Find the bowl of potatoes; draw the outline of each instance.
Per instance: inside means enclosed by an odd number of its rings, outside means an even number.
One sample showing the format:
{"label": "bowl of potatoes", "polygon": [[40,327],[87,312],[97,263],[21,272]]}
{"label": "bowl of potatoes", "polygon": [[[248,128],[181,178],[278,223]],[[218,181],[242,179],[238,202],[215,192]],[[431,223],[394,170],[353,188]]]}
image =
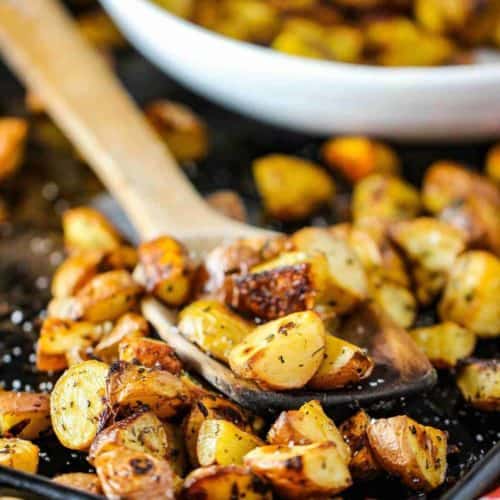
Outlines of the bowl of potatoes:
{"label": "bowl of potatoes", "polygon": [[101,0],[102,4],[134,45],[150,60],[171,76],[197,92],[231,109],[280,126],[316,134],[345,133],[362,133],[404,140],[480,139],[500,135],[500,127],[495,104],[500,102],[500,69],[494,48],[500,41],[500,8],[496,0],[480,2],[417,0],[392,1],[387,0],[361,1],[353,0],[285,2],[281,1],[245,0],[220,2],[179,0]]}

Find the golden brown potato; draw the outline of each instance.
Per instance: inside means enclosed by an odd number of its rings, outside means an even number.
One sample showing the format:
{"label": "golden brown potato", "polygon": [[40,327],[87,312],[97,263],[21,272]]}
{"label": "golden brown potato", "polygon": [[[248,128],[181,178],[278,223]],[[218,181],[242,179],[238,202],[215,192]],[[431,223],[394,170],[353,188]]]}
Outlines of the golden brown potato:
{"label": "golden brown potato", "polygon": [[304,387],[313,376],[321,365],[325,349],[325,329],[322,321],[316,313],[307,311],[292,314],[259,326],[230,352],[229,361],[231,369],[240,377],[255,381],[263,390],[284,390]]}
{"label": "golden brown potato", "polygon": [[323,359],[318,369],[308,383],[308,387],[319,390],[328,390],[340,388],[350,384],[357,383],[365,378],[369,377],[374,367],[374,361],[367,355],[366,351],[352,344],[330,334],[326,334],[325,339],[325,349]]}
{"label": "golden brown potato", "polygon": [[53,478],[53,481],[59,484],[95,495],[102,495],[102,490],[99,478],[96,474],[90,473],[68,473],[59,475]]}
{"label": "golden brown potato", "polygon": [[144,277],[144,285],[146,289],[168,305],[176,307],[184,304],[190,295],[194,268],[186,249],[183,245],[172,238],[166,236],[141,244],[138,250],[140,264]]}
{"label": "golden brown potato", "polygon": [[453,34],[463,29],[470,20],[470,16],[473,14],[478,2],[472,2],[469,0],[454,0],[450,2],[444,2],[433,0],[417,0],[415,3],[415,15],[418,22],[430,31],[443,34]]}
{"label": "golden brown potato", "polygon": [[488,177],[500,185],[500,143],[490,148],[487,155],[485,170]]}
{"label": "golden brown potato", "polygon": [[76,450],[87,450],[98,432],[102,429],[106,422],[109,414],[107,403],[105,399],[105,384],[109,366],[98,361],[91,360],[72,366],[58,380],[51,394],[50,403],[51,420],[54,431],[59,440],[65,447]]}
{"label": "golden brown potato", "polygon": [[187,476],[183,486],[182,498],[202,498],[205,500],[232,500],[236,498],[243,498],[247,500],[272,500],[273,496],[269,484],[252,473],[246,468],[241,466],[233,465],[223,466],[215,465],[213,466],[200,468],[196,469]]}
{"label": "golden brown potato", "polygon": [[43,372],[56,372],[64,370],[68,367],[68,363],[67,358],[65,354],[58,354],[52,355],[41,352],[37,344],[36,353],[36,370]]}
{"label": "golden brown potato", "polygon": [[198,463],[202,466],[217,465],[241,465],[243,462],[243,458],[247,453],[255,448],[264,444],[262,440],[256,436],[243,430],[234,424],[226,420],[219,419],[205,419],[199,428],[196,451]]}
{"label": "golden brown potato", "polygon": [[117,448],[98,455],[95,461],[96,472],[101,482],[103,491],[107,498],[125,498],[129,500],[143,500],[147,498],[158,500],[175,500],[174,476],[170,466],[167,461],[159,459],[140,451],[135,451],[124,448]]}
{"label": "golden brown potato", "polygon": [[144,366],[150,368],[158,368],[169,372],[175,375],[179,375],[182,369],[182,364],[172,348],[166,342],[147,338],[126,338],[119,343],[119,360]]}
{"label": "golden brown potato", "polygon": [[124,47],[126,42],[122,35],[111,20],[102,9],[97,9],[81,15],[77,18],[79,31],[87,41],[97,48],[102,49],[110,49]]}
{"label": "golden brown potato", "polygon": [[462,364],[457,377],[457,384],[465,400],[478,409],[485,411],[500,411],[500,361],[497,359],[470,359]]}
{"label": "golden brown potato", "polygon": [[105,252],[99,265],[101,271],[124,269],[131,271],[134,269],[138,262],[138,255],[137,251],[134,247],[127,245],[119,245],[121,246]]}
{"label": "golden brown potato", "polygon": [[190,403],[191,395],[188,389],[179,378],[166,371],[146,368],[121,361],[111,366],[106,382],[106,396],[113,413],[117,414],[122,410],[129,412],[147,406],[160,418],[166,418],[174,416]]}
{"label": "golden brown potato", "polygon": [[400,168],[400,162],[396,153],[388,146],[380,142],[361,136],[347,136],[330,139],[324,144],[322,150],[322,155],[325,162],[329,167],[340,172],[346,178],[354,183],[374,173],[391,174],[398,175]]}
{"label": "golden brown potato", "polygon": [[275,445],[263,446],[252,451],[245,456],[244,463],[256,474],[269,480],[278,494],[285,498],[304,498],[317,496],[322,497],[337,494],[350,486],[352,482],[348,468],[334,442],[324,442],[307,445],[287,446]]}
{"label": "golden brown potato", "polygon": [[51,425],[50,416],[50,402],[48,394],[22,392],[0,391],[0,435],[3,437],[17,437],[30,440],[38,438],[49,429]]}
{"label": "golden brown potato", "polygon": [[187,161],[196,161],[204,159],[208,153],[209,146],[208,131],[206,125],[201,118],[185,105],[177,102],[162,99],[150,103],[145,109],[145,114],[147,119],[159,136],[165,143],[175,158],[180,162]]}
{"label": "golden brown potato", "polygon": [[346,24],[341,24],[330,27],[326,31],[326,35],[324,39],[324,44],[330,58],[337,61],[351,63],[360,62],[363,56],[364,42],[363,32],[360,28]]}
{"label": "golden brown potato", "polygon": [[370,423],[370,418],[362,409],[355,414],[343,422],[339,427],[341,435],[350,448],[352,455],[349,465],[350,471],[354,479],[370,479],[374,477],[379,473],[381,469],[374,456],[369,445],[366,431]]}
{"label": "golden brown potato", "polygon": [[0,438],[0,465],[33,474],[37,471],[39,459],[39,447],[29,441],[17,438]]}
{"label": "golden brown potato", "polygon": [[491,254],[483,251],[468,251],[456,259],[439,306],[439,313],[442,320],[455,322],[482,337],[494,337],[500,334],[500,306],[498,299],[500,288],[500,260]]}
{"label": "golden brown potato", "polygon": [[116,230],[104,216],[98,211],[88,207],[78,207],[66,211],[63,215],[62,220],[65,247],[70,252],[91,250],[92,251],[100,250],[105,251],[112,250],[120,246],[122,240]]}
{"label": "golden brown potato", "polygon": [[333,421],[324,412],[319,401],[312,400],[300,406],[299,410],[282,412],[270,429],[267,435],[267,440],[270,444],[281,445],[304,445],[328,441],[336,444],[339,454],[347,465],[350,461],[351,457],[351,451]]}
{"label": "golden brown potato", "polygon": [[179,316],[178,327],[181,333],[207,353],[220,360],[226,362],[233,347],[240,343],[252,331],[253,325],[234,313],[222,303],[212,300],[200,300],[194,302],[182,310]]}
{"label": "golden brown potato", "polygon": [[267,212],[275,218],[285,220],[302,219],[308,216],[321,206],[331,201],[335,194],[335,184],[326,172],[318,166],[308,161],[295,157],[275,154],[266,156],[254,161],[253,166],[254,178],[264,206]]}
{"label": "golden brown potato", "polygon": [[83,319],[94,322],[113,320],[118,318],[136,305],[139,297],[142,292],[142,287],[133,280],[129,272],[125,270],[118,270],[114,271],[109,271],[98,275],[93,278],[77,293],[76,298],[81,310]]}
{"label": "golden brown potato", "polygon": [[174,14],[181,17],[187,18],[191,16],[196,5],[195,0],[153,0],[155,3],[168,10]]}
{"label": "golden brown potato", "polygon": [[18,168],[23,160],[25,144],[28,132],[28,126],[27,121],[19,118],[0,118],[0,181],[12,175]]}
{"label": "golden brown potato", "polygon": [[72,320],[77,320],[82,318],[82,306],[78,300],[74,297],[61,297],[57,298],[53,298],[49,303],[47,307],[47,318],[54,318]]}
{"label": "golden brown potato", "polygon": [[433,365],[437,368],[450,368],[456,366],[458,361],[471,355],[474,350],[476,343],[476,337],[474,333],[461,327],[455,323],[447,321],[442,323],[427,327],[417,328],[409,332],[413,339],[425,353]]}
{"label": "golden brown potato", "polygon": [[367,431],[368,438],[371,449],[377,460],[386,471],[399,477],[405,485],[413,489],[429,491],[436,488],[444,482],[447,466],[447,436],[445,432],[432,427],[421,425],[408,417],[403,415],[384,419],[379,419],[369,425]]}
{"label": "golden brown potato", "polygon": [[247,216],[246,208],[242,199],[236,191],[228,190],[218,190],[205,197],[206,202],[223,215],[241,222],[246,222]]}

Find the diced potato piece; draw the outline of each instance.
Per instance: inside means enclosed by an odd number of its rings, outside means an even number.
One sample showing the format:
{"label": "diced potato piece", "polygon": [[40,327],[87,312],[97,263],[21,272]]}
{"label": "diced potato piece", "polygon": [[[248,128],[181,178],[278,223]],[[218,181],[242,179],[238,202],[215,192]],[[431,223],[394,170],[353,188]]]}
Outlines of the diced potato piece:
{"label": "diced potato piece", "polygon": [[349,487],[352,483],[351,477],[346,464],[335,443],[331,442],[324,442],[307,445],[291,446],[271,445],[257,448],[246,455],[244,462],[256,474],[269,480],[278,494],[283,497],[293,499],[312,497],[316,496],[320,497],[334,495]]}
{"label": "diced potato piece", "polygon": [[98,275],[93,278],[77,293],[76,298],[81,309],[82,313],[82,318],[88,321],[97,322],[117,319],[119,317],[135,306],[142,291],[142,287],[134,281],[130,273],[125,270],[117,270],[115,271],[109,271]]}
{"label": "diced potato piece", "polygon": [[341,239],[332,234],[328,229],[309,227],[298,231],[291,236],[291,241],[298,250],[309,252],[319,252],[325,254],[328,265],[328,269],[326,278],[327,282],[324,293],[318,295],[317,301],[327,303],[339,314],[349,310],[355,305],[367,297],[367,281],[365,272],[355,252]]}
{"label": "diced potato piece", "polygon": [[417,39],[419,31],[415,23],[407,18],[400,16],[376,17],[369,21],[365,30],[365,35],[367,43],[371,49],[380,51],[386,49],[395,44],[401,45],[406,43],[413,42]]}
{"label": "diced potato piece", "polygon": [[379,419],[369,425],[367,430],[367,434],[370,446],[377,460],[386,471],[399,477],[405,485],[413,489],[429,491],[436,488],[444,482],[447,466],[447,436],[445,432],[429,426],[424,426],[405,416],[397,416],[386,419]]}
{"label": "diced potato piece", "polygon": [[439,312],[441,319],[455,322],[482,337],[494,337],[500,334],[500,304],[498,300],[500,289],[500,260],[491,254],[483,251],[468,251],[457,258],[451,271],[449,279],[439,306]]}
{"label": "diced potato piece", "polygon": [[66,447],[75,450],[87,450],[97,434],[104,426],[109,415],[108,406],[105,397],[105,388],[109,367],[104,363],[98,361],[90,360],[73,366],[66,371],[58,380],[52,392],[50,401],[52,426],[56,435],[61,443]]}
{"label": "diced potato piece", "polygon": [[285,220],[302,219],[310,215],[321,206],[331,201],[335,194],[335,185],[333,181],[325,171],[313,163],[296,157],[275,154],[266,156],[254,161],[253,166],[253,172],[255,181],[266,211],[275,218]]}
{"label": "diced potato piece", "polygon": [[223,466],[215,465],[196,469],[188,475],[184,483],[183,490],[183,498],[202,498],[205,500],[230,500],[235,498],[235,495],[246,500],[272,500],[273,496],[269,484],[253,474],[245,467],[234,465]]}
{"label": "diced potato piece", "polygon": [[457,384],[463,396],[470,404],[479,409],[485,411],[500,411],[500,361],[497,359],[471,359],[463,363],[458,373],[457,380]]}
{"label": "diced potato piece", "polygon": [[236,191],[228,190],[218,190],[205,197],[206,202],[223,215],[241,222],[245,222],[247,218],[247,212],[243,201],[240,195]]}
{"label": "diced potato piece", "polygon": [[26,120],[18,118],[0,118],[0,180],[7,178],[15,172],[23,160],[25,144],[28,132],[28,126]]}
{"label": "diced potato piece", "polygon": [[113,22],[102,9],[97,9],[78,16],[77,20],[79,31],[87,41],[97,48],[102,49],[110,49],[123,47],[127,44],[124,38]]}
{"label": "diced potato piece", "polygon": [[168,147],[170,151],[177,160],[181,162],[186,161],[196,161],[204,159],[208,153],[209,146],[208,131],[206,125],[200,116],[196,115],[190,108],[180,103],[162,99],[150,103],[145,109],[146,118]]}
{"label": "diced potato piece", "polygon": [[53,298],[49,303],[47,307],[47,318],[55,318],[71,320],[79,320],[82,316],[82,307],[78,300],[74,297],[61,297],[57,298]]}
{"label": "diced potato piece", "polygon": [[144,285],[147,291],[152,293],[169,306],[179,306],[186,302],[190,294],[194,268],[186,249],[182,244],[172,238],[166,236],[141,244],[138,250],[140,264],[144,275],[145,281]]}
{"label": "diced potato piece", "polygon": [[262,440],[256,436],[243,430],[229,421],[220,419],[205,419],[199,429],[196,449],[198,462],[201,466],[218,465],[241,465],[243,462],[243,458],[247,453],[255,448],[264,444]]}
{"label": "diced potato piece", "polygon": [[106,395],[111,408],[115,414],[122,410],[131,411],[139,409],[144,406],[148,406],[159,418],[166,418],[174,416],[190,403],[191,395],[187,388],[179,378],[166,371],[155,369],[150,369],[120,361],[111,367],[106,383]]}
{"label": "diced potato piece", "polygon": [[77,207],[64,212],[62,219],[65,247],[70,252],[90,250],[95,251],[100,250],[105,251],[112,250],[120,246],[122,240],[116,230],[104,216],[98,211],[88,207]]}
{"label": "diced potato piece", "polygon": [[349,468],[353,478],[370,479],[376,476],[381,470],[371,450],[368,440],[366,432],[370,422],[369,416],[362,409],[342,423],[339,429],[343,438],[350,448],[352,453],[352,457],[349,464]]}
{"label": "diced potato piece", "polygon": [[175,500],[174,476],[170,466],[167,461],[159,459],[140,451],[135,451],[124,448],[117,448],[105,453],[100,454],[95,461],[96,472],[101,482],[103,491],[107,498],[125,498],[129,500],[143,500],[147,498],[158,500]]}
{"label": "diced potato piece", "polygon": [[330,28],[327,32],[324,40],[325,46],[331,58],[337,61],[350,63],[359,62],[362,58],[364,46],[364,39],[362,31],[359,28],[347,25],[338,25]]}
{"label": "diced potato piece", "polygon": [[498,143],[489,150],[487,155],[486,164],[486,173],[489,177],[491,179],[496,182],[500,184],[500,143]]}
{"label": "diced potato piece", "polygon": [[476,2],[472,2],[469,0],[455,0],[447,2],[436,0],[417,0],[415,3],[415,14],[417,21],[427,29],[432,32],[444,34],[453,34],[464,28],[474,10]]}
{"label": "diced potato piece", "polygon": [[0,394],[0,433],[2,437],[17,437],[30,440],[37,438],[50,428],[51,424],[50,417],[50,402],[48,394],[21,392],[2,391]]}
{"label": "diced potato piece", "polygon": [[65,473],[57,476],[53,478],[53,481],[59,484],[95,495],[102,495],[102,490],[99,478],[96,474],[90,473]]}
{"label": "diced potato piece", "polygon": [[322,49],[322,47],[312,43],[309,37],[302,36],[300,32],[294,31],[290,29],[285,29],[277,35],[271,46],[273,49],[290,55],[315,59],[323,59],[326,55],[326,50]]}
{"label": "diced potato piece", "polygon": [[68,363],[67,358],[65,354],[59,354],[51,355],[41,352],[37,345],[36,351],[36,367],[38,371],[47,372],[56,372],[64,370],[68,367]]}
{"label": "diced potato piece", "polygon": [[120,245],[120,246],[109,251],[104,254],[99,266],[102,271],[124,269],[131,271],[134,269],[138,262],[138,255],[137,251],[134,247],[127,245]]}
{"label": "diced potato piece", "polygon": [[119,343],[119,360],[144,366],[151,368],[157,368],[168,371],[175,375],[179,375],[182,369],[182,364],[172,348],[166,342],[147,338],[126,338]]}
{"label": "diced potato piece", "polygon": [[437,368],[448,368],[456,366],[458,361],[471,355],[474,350],[476,343],[476,337],[474,333],[461,327],[455,323],[447,321],[439,324],[427,327],[417,328],[409,332],[413,339],[425,353],[433,365]]}
{"label": "diced potato piece", "polygon": [[267,440],[270,444],[283,445],[304,445],[328,441],[336,444],[339,454],[347,465],[350,461],[351,457],[351,451],[333,421],[324,412],[319,401],[312,400],[300,406],[299,410],[282,412],[270,429],[267,435]]}
{"label": "diced potato piece", "polygon": [[227,363],[229,354],[233,347],[240,343],[252,330],[252,325],[248,322],[234,313],[222,303],[212,300],[199,300],[191,304],[180,312],[178,327],[182,334],[212,356]]}
{"label": "diced potato piece", "polygon": [[39,457],[39,447],[27,440],[15,438],[0,438],[0,464],[1,466],[13,468],[24,472],[33,474],[37,472]]}
{"label": "diced potato piece", "polygon": [[325,329],[320,318],[316,313],[308,311],[291,314],[258,327],[231,351],[229,358],[230,367],[240,377],[253,380],[264,390],[284,390],[304,387],[313,376],[321,365],[325,349]]}
{"label": "diced potato piece", "polygon": [[357,383],[365,378],[369,377],[374,367],[374,363],[364,350],[331,334],[325,335],[325,348],[324,357],[319,368],[308,383],[308,387],[320,390],[328,390],[340,388],[350,384]]}
{"label": "diced potato piece", "polygon": [[380,142],[361,136],[347,136],[330,139],[324,144],[322,150],[322,155],[325,162],[329,167],[342,173],[343,176],[354,183],[374,173],[391,174],[398,175],[400,168],[400,162],[396,153],[388,146]]}

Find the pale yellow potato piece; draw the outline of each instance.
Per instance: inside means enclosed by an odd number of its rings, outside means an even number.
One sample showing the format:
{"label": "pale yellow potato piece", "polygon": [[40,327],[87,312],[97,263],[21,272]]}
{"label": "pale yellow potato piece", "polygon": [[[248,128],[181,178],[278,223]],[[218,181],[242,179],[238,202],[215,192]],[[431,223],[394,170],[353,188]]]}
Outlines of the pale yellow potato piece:
{"label": "pale yellow potato piece", "polygon": [[500,363],[498,359],[471,359],[463,364],[458,373],[457,380],[457,384],[464,398],[472,405],[483,411],[500,411]]}
{"label": "pale yellow potato piece", "polygon": [[15,438],[0,438],[0,465],[33,474],[37,472],[39,460],[39,447],[27,440]]}
{"label": "pale yellow potato piece", "polygon": [[76,297],[60,297],[51,299],[47,306],[47,318],[55,318],[69,320],[77,320],[82,318],[82,306]]}

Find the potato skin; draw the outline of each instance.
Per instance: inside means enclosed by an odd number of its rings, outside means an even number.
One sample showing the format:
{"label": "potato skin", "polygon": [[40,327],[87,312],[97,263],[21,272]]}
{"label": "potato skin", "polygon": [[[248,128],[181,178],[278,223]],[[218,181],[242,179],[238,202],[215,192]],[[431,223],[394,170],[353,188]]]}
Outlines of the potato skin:
{"label": "potato skin", "polygon": [[29,441],[17,438],[0,438],[0,465],[13,468],[21,471],[34,474],[37,470],[39,461],[39,447]]}
{"label": "potato skin", "polygon": [[63,474],[54,477],[53,481],[59,484],[96,495],[102,495],[102,490],[98,475],[91,473],[69,473]]}

